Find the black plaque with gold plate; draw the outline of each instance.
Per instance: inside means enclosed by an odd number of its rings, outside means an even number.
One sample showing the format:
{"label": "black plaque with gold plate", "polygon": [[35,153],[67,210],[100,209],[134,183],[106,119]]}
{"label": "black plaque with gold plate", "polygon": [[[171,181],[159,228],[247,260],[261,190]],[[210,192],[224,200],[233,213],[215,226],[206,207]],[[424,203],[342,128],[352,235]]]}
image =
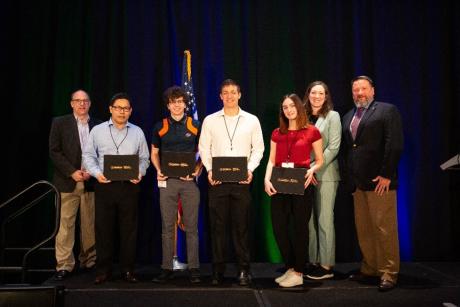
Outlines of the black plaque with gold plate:
{"label": "black plaque with gold plate", "polygon": [[248,176],[247,165],[247,157],[243,156],[244,157],[212,157],[212,174],[213,180],[224,182],[238,182],[247,180]]}
{"label": "black plaque with gold plate", "polygon": [[307,170],[306,168],[293,168],[277,167],[273,167],[271,179],[273,186],[278,193],[286,194],[290,194],[303,195],[305,190],[304,185],[305,181],[305,177]]}
{"label": "black plaque with gold plate", "polygon": [[190,175],[194,172],[196,161],[196,156],[195,152],[180,152],[162,151],[161,156],[161,170],[164,175],[170,177],[187,177],[185,176]]}
{"label": "black plaque with gold plate", "polygon": [[104,155],[104,175],[108,180],[115,181],[125,181],[133,179],[138,179],[139,173],[139,155]]}

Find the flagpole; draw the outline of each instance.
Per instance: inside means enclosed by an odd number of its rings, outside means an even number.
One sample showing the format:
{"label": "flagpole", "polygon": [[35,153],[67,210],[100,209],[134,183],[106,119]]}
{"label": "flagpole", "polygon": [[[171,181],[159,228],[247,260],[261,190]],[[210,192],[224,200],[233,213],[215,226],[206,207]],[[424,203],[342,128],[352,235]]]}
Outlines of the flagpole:
{"label": "flagpole", "polygon": [[179,271],[186,270],[187,268],[187,264],[183,263],[180,262],[177,255],[177,233],[179,226],[178,222],[175,223],[174,242],[174,247],[173,266],[173,270],[175,271]]}

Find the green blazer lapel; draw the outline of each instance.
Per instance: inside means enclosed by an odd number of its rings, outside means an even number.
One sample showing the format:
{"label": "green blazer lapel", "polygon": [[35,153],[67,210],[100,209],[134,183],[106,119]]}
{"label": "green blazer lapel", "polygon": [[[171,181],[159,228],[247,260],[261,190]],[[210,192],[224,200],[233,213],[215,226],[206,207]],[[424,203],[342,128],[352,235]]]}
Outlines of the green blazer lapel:
{"label": "green blazer lapel", "polygon": [[323,151],[327,144],[327,138],[328,140],[327,134],[324,133],[327,127],[327,120],[325,117],[321,116],[320,116],[317,121],[315,125],[315,127],[317,127],[320,132],[323,139]]}

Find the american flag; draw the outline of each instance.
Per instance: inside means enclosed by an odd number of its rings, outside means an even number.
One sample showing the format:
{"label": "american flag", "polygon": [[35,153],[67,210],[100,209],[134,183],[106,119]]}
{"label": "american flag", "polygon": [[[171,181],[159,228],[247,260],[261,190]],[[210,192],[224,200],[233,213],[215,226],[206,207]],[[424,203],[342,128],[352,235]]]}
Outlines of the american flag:
{"label": "american flag", "polygon": [[193,88],[193,84],[191,72],[191,54],[189,50],[185,50],[184,53],[182,68],[182,87],[186,92],[188,94],[189,100],[187,107],[187,112],[194,120],[198,120],[198,116]]}

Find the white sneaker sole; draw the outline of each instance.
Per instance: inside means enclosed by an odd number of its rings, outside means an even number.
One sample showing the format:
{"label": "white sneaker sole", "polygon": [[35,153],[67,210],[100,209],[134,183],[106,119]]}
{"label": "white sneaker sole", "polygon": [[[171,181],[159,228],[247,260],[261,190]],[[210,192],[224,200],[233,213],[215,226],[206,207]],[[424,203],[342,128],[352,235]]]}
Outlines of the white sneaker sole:
{"label": "white sneaker sole", "polygon": [[324,274],[326,275],[318,276],[306,275],[306,277],[308,277],[310,279],[316,280],[329,279],[334,277],[334,274]]}
{"label": "white sneaker sole", "polygon": [[284,282],[279,283],[279,287],[280,286],[284,288],[288,288],[292,287],[299,286],[303,285],[303,281],[299,282],[291,283],[282,283]]}
{"label": "white sneaker sole", "polygon": [[279,283],[279,286],[286,288],[298,286],[303,285],[303,277],[295,281],[289,280],[283,280],[283,281]]}

